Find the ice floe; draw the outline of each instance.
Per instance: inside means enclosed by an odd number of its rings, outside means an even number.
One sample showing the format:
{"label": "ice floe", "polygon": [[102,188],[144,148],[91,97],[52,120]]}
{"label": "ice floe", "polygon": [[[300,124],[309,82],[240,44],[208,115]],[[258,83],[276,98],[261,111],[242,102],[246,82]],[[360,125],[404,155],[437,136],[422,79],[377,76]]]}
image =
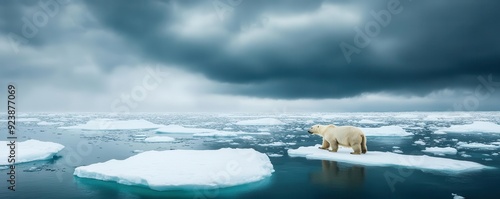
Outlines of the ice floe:
{"label": "ice floe", "polygon": [[424,151],[423,149],[422,152],[432,153],[438,155],[444,155],[448,154],[449,155],[453,155],[457,154],[457,149],[450,147],[426,147]]}
{"label": "ice floe", "polygon": [[127,130],[150,129],[156,129],[161,127],[164,125],[158,125],[142,119],[138,120],[121,120],[101,119],[97,119],[95,120],[91,120],[84,124],[79,124],[74,126],[70,126],[60,127],[58,128],[65,129],[69,129],[90,130]]}
{"label": "ice floe", "polygon": [[458,195],[454,193],[450,194],[453,196],[453,199],[465,199],[465,197]]}
{"label": "ice floe", "polygon": [[313,159],[328,160],[356,164],[372,166],[399,166],[418,169],[426,171],[455,172],[463,172],[491,168],[481,164],[473,162],[437,157],[433,157],[425,155],[406,155],[393,153],[389,152],[369,151],[365,154],[359,155],[351,155],[352,149],[348,148],[339,148],[339,152],[331,152],[317,148],[321,145],[315,145],[317,146],[301,147],[297,149],[288,149],[288,155],[292,157],[304,157],[308,159]]}
{"label": "ice floe", "polygon": [[74,172],[74,175],[82,178],[91,178],[99,180],[116,182],[121,184],[141,186],[160,191],[171,190],[201,188],[221,188],[235,186],[259,181],[271,176],[274,171],[273,167],[268,156],[252,149],[235,149],[226,148],[217,150],[183,150],[149,151],[143,152],[123,160],[111,160],[86,166],[77,167]]}
{"label": "ice floe", "polygon": [[412,134],[407,132],[402,128],[398,126],[390,125],[392,126],[384,126],[376,128],[360,128],[365,134],[367,136],[410,136],[414,134]]}
{"label": "ice floe", "polygon": [[[36,140],[31,139],[26,141],[16,143],[16,148],[17,152],[16,157],[16,164],[40,160],[44,160],[51,159],[60,151],[65,147],[60,144],[51,142],[47,142]],[[7,158],[9,154],[9,150],[5,150],[1,149],[0,152],[0,156],[6,158],[0,158],[0,165],[6,165],[10,164]],[[0,145],[6,148],[9,143],[8,141],[0,141]]]}
{"label": "ice floe", "polygon": [[457,145],[458,148],[464,148],[475,149],[479,149],[494,150],[500,148],[500,146],[496,145],[488,144],[479,143],[475,142],[468,143],[464,142],[458,142]]}
{"label": "ice floe", "polygon": [[259,119],[245,120],[236,122],[235,124],[238,125],[283,125],[287,124],[277,119],[273,118],[261,118]]}
{"label": "ice floe", "polygon": [[268,153],[266,154],[270,157],[283,157],[283,155],[281,154]]}
{"label": "ice floe", "polygon": [[153,137],[148,137],[143,140],[145,142],[150,142],[154,143],[161,142],[170,142],[175,141],[175,138],[170,137],[166,136],[151,136]]}
{"label": "ice floe", "polygon": [[272,147],[283,146],[292,145],[296,145],[296,143],[286,143],[278,141],[278,142],[269,143],[265,144],[258,144],[258,145],[267,147],[271,146]]}
{"label": "ice floe", "polygon": [[413,143],[420,145],[425,145],[426,143],[422,140],[418,140]]}
{"label": "ice floe", "polygon": [[218,130],[202,128],[190,128],[178,125],[168,125],[166,126],[161,127],[157,129],[156,128],[156,132],[161,133],[183,134],[187,134],[204,133],[214,132]]}
{"label": "ice floe", "polygon": [[500,133],[500,125],[496,124],[496,123],[480,121],[476,121],[471,124],[457,125],[451,125],[450,127],[446,128],[439,129],[436,133],[442,132],[449,133],[479,133],[477,132],[486,133]]}

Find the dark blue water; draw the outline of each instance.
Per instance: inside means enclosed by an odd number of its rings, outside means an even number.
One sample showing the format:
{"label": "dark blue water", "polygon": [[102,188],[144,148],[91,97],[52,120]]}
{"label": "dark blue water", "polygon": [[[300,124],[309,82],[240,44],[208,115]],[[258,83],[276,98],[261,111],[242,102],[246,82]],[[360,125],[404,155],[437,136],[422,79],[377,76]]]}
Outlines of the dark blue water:
{"label": "dark blue water", "polygon": [[[455,147],[458,141],[486,143],[499,141],[500,134],[475,133],[471,134],[450,134],[440,135],[432,134],[435,129],[453,124],[469,123],[476,120],[483,120],[499,123],[499,112],[487,113],[352,113],[336,114],[302,114],[280,113],[268,115],[242,114],[174,114],[148,113],[123,115],[84,113],[65,114],[37,113],[22,115],[24,117],[37,118],[43,121],[63,121],[63,126],[84,123],[90,119],[100,118],[129,119],[145,119],[154,123],[189,125],[206,128],[220,129],[231,127],[235,131],[257,132],[259,128],[268,128],[270,135],[252,135],[255,139],[249,140],[236,137],[193,137],[189,135],[168,135],[177,138],[174,143],[146,143],[135,141],[132,135],[139,134],[155,135],[155,131],[106,131],[100,132],[57,129],[62,125],[40,126],[35,122],[22,122],[18,124],[20,140],[35,139],[63,144],[66,148],[52,160],[19,164],[17,170],[17,192],[7,191],[6,179],[8,175],[0,175],[0,198],[240,198],[420,198],[453,198],[451,192],[469,198],[497,198],[500,193],[498,186],[500,182],[500,157],[492,155],[500,150],[458,149],[460,154],[443,156],[449,158],[477,162],[497,169],[457,174],[449,174],[438,172],[431,173],[418,170],[393,167],[380,167],[356,165],[332,161],[310,160],[298,157],[293,159],[286,154],[287,149],[302,146],[311,146],[321,142],[321,138],[308,135],[304,129],[309,127],[311,120],[315,123],[375,127],[389,125],[399,125],[415,135],[406,137],[368,137],[368,148],[372,151],[392,151],[394,146],[400,147],[404,154],[425,154],[420,151],[427,146]],[[73,172],[75,167],[115,159],[124,159],[133,155],[133,150],[217,149],[226,147],[237,148],[253,148],[260,152],[270,154],[282,154],[282,157],[271,157],[275,171],[271,177],[260,182],[229,188],[210,190],[193,190],[158,192],[142,187],[127,186],[109,182],[74,177]],[[288,124],[281,126],[242,126],[230,125],[237,121],[271,116]],[[258,144],[275,142],[280,141],[296,145],[274,147],[263,147]],[[383,124],[357,124],[356,121],[367,118],[386,122]],[[415,145],[413,142],[421,139],[427,142],[426,146]],[[442,114],[444,118],[426,117],[433,114]],[[463,152],[472,157],[462,157]]]}

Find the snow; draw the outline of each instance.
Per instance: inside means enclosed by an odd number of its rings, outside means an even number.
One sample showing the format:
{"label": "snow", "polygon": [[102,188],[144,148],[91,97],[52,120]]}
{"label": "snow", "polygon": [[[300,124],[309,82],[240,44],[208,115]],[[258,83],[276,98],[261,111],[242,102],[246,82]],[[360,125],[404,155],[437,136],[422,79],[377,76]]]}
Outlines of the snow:
{"label": "snow", "polygon": [[148,129],[155,129],[160,127],[164,125],[161,125],[155,124],[148,121],[142,119],[138,120],[121,120],[101,119],[97,119],[95,120],[91,120],[84,124],[80,124],[73,126],[60,127],[58,128],[65,129],[69,129],[92,130],[127,130]]}
{"label": "snow", "polygon": [[454,193],[450,194],[453,196],[453,199],[465,199],[465,197],[458,195]]}
{"label": "snow", "polygon": [[455,148],[449,147],[442,147],[444,148],[438,147],[426,147],[426,149],[421,151],[429,153],[431,153],[439,155],[443,154],[453,155],[457,154],[457,150]]}
{"label": "snow", "polygon": [[475,142],[470,143],[462,142],[458,142],[457,144],[458,148],[480,149],[493,150],[500,148],[500,146],[488,144],[479,143]]}
{"label": "snow", "polygon": [[258,144],[258,145],[267,147],[269,146],[273,147],[282,146],[290,145],[294,145],[297,143],[292,143],[276,142],[272,142],[274,143],[262,144]]}
{"label": "snow", "polygon": [[153,137],[148,137],[144,139],[144,142],[150,142],[154,143],[161,142],[171,142],[175,140],[176,139],[171,137],[165,136],[151,136]]}
{"label": "snow", "polygon": [[451,125],[450,127],[441,129],[436,132],[456,133],[475,133],[479,132],[486,133],[500,133],[500,125],[496,124],[496,123],[480,121],[475,121],[471,124],[459,125]]}
{"label": "snow", "polygon": [[385,122],[376,121],[367,119],[363,119],[359,121],[358,122],[358,123],[363,124],[381,124]]}
{"label": "snow", "polygon": [[116,182],[121,184],[147,187],[151,189],[160,191],[186,189],[190,189],[194,188],[201,189],[205,188],[214,189],[235,186],[259,181],[272,175],[274,171],[273,167],[268,156],[252,149],[235,149],[225,148],[217,150],[177,150],[155,151],[148,151],[137,154],[124,160],[111,160],[86,166],[77,167],[74,172],[74,175],[82,178],[91,178],[99,180]]}
{"label": "snow", "polygon": [[236,122],[235,124],[238,125],[285,125],[285,123],[277,119],[273,118],[261,118],[259,119],[245,120]]}
{"label": "snow", "polygon": [[189,128],[178,125],[168,125],[157,129],[156,128],[156,132],[161,133],[181,134],[186,134],[205,133],[213,132],[218,131],[214,129],[198,128]]}
{"label": "snow", "polygon": [[42,126],[55,125],[59,125],[63,123],[59,122],[49,122],[43,121],[38,123],[37,124],[37,125]]}
{"label": "snow", "polygon": [[[16,148],[17,152],[16,157],[16,164],[40,160],[44,160],[51,159],[60,151],[65,147],[61,144],[50,142],[45,142],[31,139],[26,141],[16,143]],[[10,150],[3,150],[3,148],[0,152],[0,156],[6,158],[0,158],[0,165],[6,165],[10,164],[7,158]],[[11,142],[7,141],[0,141],[0,146],[7,149],[7,145]]]}
{"label": "snow", "polygon": [[411,136],[412,134],[407,132],[402,128],[398,126],[390,125],[392,126],[384,126],[376,128],[360,128],[365,134],[367,136]]}
{"label": "snow", "polygon": [[392,151],[395,153],[402,153],[404,152],[398,149],[396,149]]}
{"label": "snow", "polygon": [[302,147],[296,149],[288,149],[288,155],[292,157],[304,157],[308,159],[314,159],[335,161],[371,166],[400,166],[410,168],[420,169],[426,171],[455,172],[463,172],[491,168],[481,164],[473,162],[437,157],[433,157],[425,155],[406,155],[393,153],[389,152],[369,151],[365,154],[359,155],[351,155],[352,149],[348,148],[339,148],[339,152],[330,152],[326,150],[317,149],[321,145]]}

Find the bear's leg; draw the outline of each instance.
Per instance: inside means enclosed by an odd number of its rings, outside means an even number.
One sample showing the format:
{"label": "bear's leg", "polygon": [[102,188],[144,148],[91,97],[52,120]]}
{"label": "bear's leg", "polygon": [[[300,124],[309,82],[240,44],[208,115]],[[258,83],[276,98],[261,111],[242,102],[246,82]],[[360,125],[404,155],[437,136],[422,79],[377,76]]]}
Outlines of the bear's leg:
{"label": "bear's leg", "polygon": [[351,152],[351,154],[361,154],[361,144],[355,144],[351,145],[351,146],[354,151],[355,152]]}
{"label": "bear's leg", "polygon": [[337,152],[338,150],[338,143],[336,141],[332,141],[330,144],[330,145],[332,149],[332,150],[329,151],[331,152]]}
{"label": "bear's leg", "polygon": [[320,146],[319,149],[327,149],[331,146],[330,145],[324,138],[323,141],[321,148]]}

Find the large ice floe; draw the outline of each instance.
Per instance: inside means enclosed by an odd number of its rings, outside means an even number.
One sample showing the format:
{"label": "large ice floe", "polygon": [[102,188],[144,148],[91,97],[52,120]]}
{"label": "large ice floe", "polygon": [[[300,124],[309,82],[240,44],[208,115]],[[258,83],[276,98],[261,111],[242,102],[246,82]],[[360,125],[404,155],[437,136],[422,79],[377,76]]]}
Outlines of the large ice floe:
{"label": "large ice floe", "polygon": [[[51,159],[60,151],[65,147],[61,144],[50,142],[45,142],[31,139],[26,141],[16,143],[16,148],[17,152],[15,161],[16,164],[21,163],[34,161]],[[9,150],[2,149],[0,152],[0,156],[6,158],[0,158],[0,165],[6,165],[10,164],[7,157],[9,156]],[[0,141],[0,145],[5,148],[11,142],[5,141]]]}
{"label": "large ice floe", "polygon": [[474,142],[466,143],[468,142],[458,142],[457,145],[458,148],[478,149],[492,150],[499,149],[500,147],[500,146],[491,144],[487,144]]}
{"label": "large ice floe", "polygon": [[500,133],[500,125],[496,124],[496,123],[480,121],[476,121],[471,124],[457,125],[452,125],[449,127],[440,129],[436,132],[454,133]]}
{"label": "large ice floe", "polygon": [[238,125],[283,125],[287,124],[277,119],[273,118],[261,118],[259,119],[245,120],[236,122],[235,124]]}
{"label": "large ice floe", "polygon": [[214,129],[198,128],[191,128],[185,127],[178,125],[168,125],[155,130],[157,133],[168,134],[191,134],[196,137],[232,137],[240,135],[248,134],[257,135],[268,135],[271,134],[267,132],[257,133],[249,133],[240,131],[236,132],[230,131],[223,131]]}
{"label": "large ice floe", "polygon": [[161,127],[164,125],[158,125],[142,119],[138,120],[122,120],[102,119],[98,119],[94,120],[91,120],[84,124],[79,124],[74,126],[70,126],[60,127],[58,128],[65,129],[69,129],[90,130],[135,130],[156,129]]}
{"label": "large ice floe", "polygon": [[425,155],[406,155],[393,153],[389,152],[369,151],[365,154],[359,155],[351,155],[352,149],[348,148],[340,148],[338,152],[330,152],[326,150],[318,149],[319,145],[306,147],[300,147],[297,149],[289,149],[288,153],[290,157],[304,157],[308,159],[314,159],[335,161],[370,166],[398,166],[423,170],[424,171],[453,172],[464,172],[485,169],[490,167],[474,162],[450,159],[447,158],[433,157]]}
{"label": "large ice floe", "polygon": [[235,149],[226,148],[217,150],[183,150],[149,151],[143,152],[123,160],[110,160],[106,162],[77,167],[73,174],[82,178],[89,178],[106,181],[111,181],[126,185],[131,185],[147,187],[151,189],[160,191],[171,190],[201,188],[221,188],[235,186],[259,181],[271,176],[274,171],[273,167],[268,156],[252,149]]}
{"label": "large ice floe", "polygon": [[365,134],[367,136],[410,136],[414,134],[412,134],[407,132],[402,128],[398,126],[390,125],[392,126],[384,126],[376,128],[360,128]]}

